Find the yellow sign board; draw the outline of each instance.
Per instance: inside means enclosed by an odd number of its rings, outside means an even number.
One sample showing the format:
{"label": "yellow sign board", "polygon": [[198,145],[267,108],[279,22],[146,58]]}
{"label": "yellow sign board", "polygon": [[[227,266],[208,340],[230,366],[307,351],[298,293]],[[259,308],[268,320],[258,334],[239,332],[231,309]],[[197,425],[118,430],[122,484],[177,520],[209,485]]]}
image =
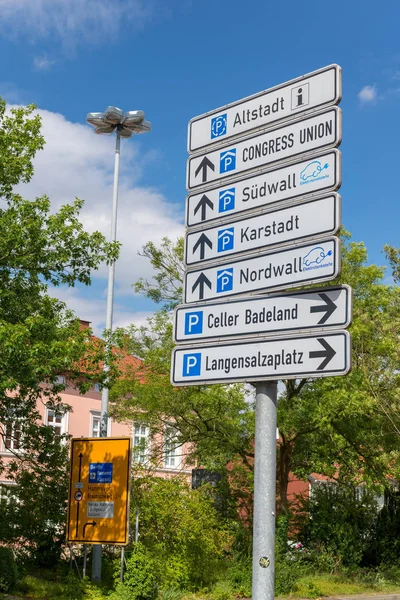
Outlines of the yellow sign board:
{"label": "yellow sign board", "polygon": [[128,540],[129,496],[131,453],[131,438],[74,438],[71,442],[71,461],[69,495],[67,533],[67,543],[107,544],[126,545]]}

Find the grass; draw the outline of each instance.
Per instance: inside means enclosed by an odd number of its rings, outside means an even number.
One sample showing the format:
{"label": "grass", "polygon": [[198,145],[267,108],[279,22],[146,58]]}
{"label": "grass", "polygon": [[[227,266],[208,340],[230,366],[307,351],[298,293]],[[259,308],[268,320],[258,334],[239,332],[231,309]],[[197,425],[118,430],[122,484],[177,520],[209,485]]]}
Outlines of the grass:
{"label": "grass", "polygon": [[[400,593],[400,582],[383,574],[366,574],[361,572],[347,577],[334,575],[310,575],[302,577],[298,580],[295,592],[289,596],[276,596],[280,600],[292,600],[309,598],[313,599],[330,596],[348,596],[354,594]],[[108,591],[91,584],[88,580],[82,584],[73,573],[53,580],[29,574],[22,579],[10,597],[33,600],[106,600]],[[158,600],[237,600],[242,597],[237,593],[235,593],[230,582],[225,580],[217,583],[211,591],[194,593],[163,590]],[[0,594],[0,599],[4,600],[10,596]]]}

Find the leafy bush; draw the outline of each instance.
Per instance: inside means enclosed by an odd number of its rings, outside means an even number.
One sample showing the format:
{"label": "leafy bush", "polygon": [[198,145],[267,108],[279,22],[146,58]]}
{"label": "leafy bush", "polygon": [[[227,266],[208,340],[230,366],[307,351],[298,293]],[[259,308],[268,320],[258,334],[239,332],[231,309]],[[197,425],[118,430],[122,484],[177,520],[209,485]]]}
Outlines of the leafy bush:
{"label": "leafy bush", "polygon": [[13,553],[11,549],[7,547],[0,547],[0,592],[9,592],[15,585],[17,581],[17,569]]}
{"label": "leafy bush", "polygon": [[384,505],[378,516],[376,536],[376,544],[375,548],[377,564],[393,564],[397,562],[400,555],[400,497],[390,490],[386,490],[385,495],[385,500]]}
{"label": "leafy bush", "polygon": [[367,490],[361,492],[358,488],[327,484],[323,484],[314,490],[308,505],[308,514],[304,513],[302,526],[299,533],[299,537],[307,548],[318,553],[325,551],[325,556],[337,557],[336,565],[353,566],[361,565],[365,556],[369,553],[374,541],[378,511],[377,506],[372,493]]}
{"label": "leafy bush", "polygon": [[163,588],[198,589],[211,584],[216,580],[219,570],[232,543],[232,537],[225,529],[214,506],[213,489],[203,486],[196,490],[191,490],[186,480],[178,477],[169,480],[149,477],[136,482],[135,497],[140,509],[140,541],[150,552],[156,566],[156,571],[159,575],[159,583]]}
{"label": "leafy bush", "polygon": [[153,600],[157,597],[158,583],[156,575],[156,566],[148,550],[139,542],[134,544],[133,550],[126,562],[126,569],[123,583],[119,582],[119,564],[115,574],[116,584],[116,590],[108,597],[113,600]]}

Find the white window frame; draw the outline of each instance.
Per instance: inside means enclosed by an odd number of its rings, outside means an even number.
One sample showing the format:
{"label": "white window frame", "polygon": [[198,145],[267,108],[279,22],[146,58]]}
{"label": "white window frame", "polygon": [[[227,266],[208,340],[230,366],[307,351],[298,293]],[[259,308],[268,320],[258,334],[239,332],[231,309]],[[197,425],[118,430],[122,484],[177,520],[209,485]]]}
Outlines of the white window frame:
{"label": "white window frame", "polygon": [[[20,430],[16,436],[16,428],[19,424],[19,420],[13,416],[13,409],[9,409],[9,417],[2,423],[2,427],[3,433],[1,441],[0,439],[1,445],[0,450],[7,454],[22,450],[22,435]],[[11,443],[7,448],[7,438],[11,439]],[[11,430],[8,436],[7,434],[7,429]]]}
{"label": "white window frame", "polygon": [[16,501],[16,497],[14,493],[13,492],[13,488],[16,488],[15,484],[8,482],[0,481],[0,504],[4,503],[8,505],[11,501],[15,502]]}
{"label": "white window frame", "polygon": [[[60,410],[57,410],[57,408],[50,406],[45,406],[45,417],[44,422],[46,426],[52,427],[55,429],[60,428],[60,436],[64,434],[68,433],[69,419],[69,411],[60,406]],[[61,418],[60,422],[49,422],[50,413],[54,413],[54,417],[57,418],[59,415]]]}
{"label": "white window frame", "polygon": [[[93,437],[96,438],[101,436],[99,435],[94,435],[94,421],[98,419],[99,421],[99,426],[98,433],[100,433],[101,410],[91,409],[90,412],[90,428],[89,437]],[[110,417],[108,419],[107,432],[109,437],[111,434],[111,429],[112,421]]]}
{"label": "white window frame", "polygon": [[174,443],[174,439],[176,439],[176,428],[172,425],[166,425],[164,431],[164,443],[163,462],[164,468],[173,470],[181,468],[182,460],[182,451],[181,453],[182,446],[178,445]]}
{"label": "white window frame", "polygon": [[[146,425],[139,423],[132,423],[132,429],[133,451],[132,455],[134,463],[139,464],[146,464],[148,460],[149,456],[149,451],[150,433],[149,429]],[[135,443],[137,439],[140,439],[139,443]],[[144,433],[140,430],[145,429]],[[139,432],[135,431],[139,428]],[[142,440],[144,440],[144,444],[142,444]]]}

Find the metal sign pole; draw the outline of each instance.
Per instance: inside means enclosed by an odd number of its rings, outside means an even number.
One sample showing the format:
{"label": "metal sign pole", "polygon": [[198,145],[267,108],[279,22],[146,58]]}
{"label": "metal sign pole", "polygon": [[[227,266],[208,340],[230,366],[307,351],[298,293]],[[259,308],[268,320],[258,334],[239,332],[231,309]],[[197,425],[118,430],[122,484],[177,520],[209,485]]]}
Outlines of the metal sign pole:
{"label": "metal sign pole", "polygon": [[276,437],[277,415],[277,381],[256,384],[256,422],[255,445],[254,480],[253,548],[252,593],[252,600],[274,600],[275,561],[275,552],[274,548],[275,536],[276,475]]}

